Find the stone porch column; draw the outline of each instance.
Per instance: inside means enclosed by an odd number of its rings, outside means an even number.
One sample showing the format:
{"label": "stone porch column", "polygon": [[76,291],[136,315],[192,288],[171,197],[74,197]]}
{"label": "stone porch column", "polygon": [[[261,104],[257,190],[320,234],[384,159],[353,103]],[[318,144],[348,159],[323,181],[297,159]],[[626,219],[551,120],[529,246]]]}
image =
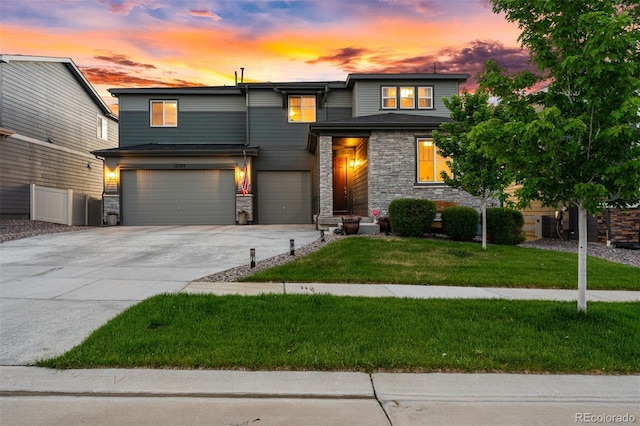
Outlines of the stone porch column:
{"label": "stone porch column", "polygon": [[319,178],[319,211],[318,224],[320,225],[332,223],[331,220],[333,217],[333,171],[332,136],[320,136],[318,144]]}

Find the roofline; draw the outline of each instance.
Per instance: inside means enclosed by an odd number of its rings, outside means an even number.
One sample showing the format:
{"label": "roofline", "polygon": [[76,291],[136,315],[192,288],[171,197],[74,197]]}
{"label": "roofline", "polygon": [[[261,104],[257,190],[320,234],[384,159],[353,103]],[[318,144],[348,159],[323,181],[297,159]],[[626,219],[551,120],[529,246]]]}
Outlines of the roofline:
{"label": "roofline", "polygon": [[348,87],[352,87],[355,83],[355,81],[362,80],[425,80],[423,79],[432,80],[450,80],[457,81],[460,83],[467,81],[471,74],[457,74],[435,73],[398,73],[394,74],[378,73],[372,73],[368,74],[364,73],[354,73],[347,76],[346,85]]}
{"label": "roofline", "polygon": [[195,86],[191,87],[156,87],[134,88],[111,88],[107,90],[115,97],[116,97],[122,94],[143,94],[166,95],[186,95],[195,94],[238,95],[243,94],[239,87],[232,86]]}
{"label": "roofline", "polygon": [[98,156],[107,158],[112,157],[137,156],[181,156],[204,155],[214,156],[231,155],[238,155],[245,154],[251,156],[257,156],[259,153],[259,147],[239,147],[211,150],[213,149],[179,149],[173,150],[159,149],[137,150],[133,147],[97,150],[91,151],[91,154]]}
{"label": "roofline", "polygon": [[316,122],[309,126],[310,132],[314,133],[316,130],[321,132],[327,131],[362,130],[378,130],[395,129],[418,130],[436,130],[440,128],[441,123],[435,122],[431,123],[417,123],[413,122],[409,123],[405,122],[383,123],[359,122],[358,123],[340,122]]}
{"label": "roofline", "polygon": [[62,63],[70,70],[72,74],[98,106],[102,109],[104,114],[118,122],[118,116],[114,114],[110,108],[100,96],[95,89],[80,70],[71,58],[42,56],[14,55],[0,54],[0,62],[7,63],[14,61],[31,62],[39,62]]}

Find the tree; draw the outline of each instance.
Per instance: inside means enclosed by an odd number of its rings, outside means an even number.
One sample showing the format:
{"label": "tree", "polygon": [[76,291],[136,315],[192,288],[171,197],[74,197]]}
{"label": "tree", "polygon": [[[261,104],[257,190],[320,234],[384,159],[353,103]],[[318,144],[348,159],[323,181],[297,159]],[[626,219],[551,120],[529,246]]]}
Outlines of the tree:
{"label": "tree", "polygon": [[[502,199],[505,188],[512,182],[512,178],[498,162],[480,149],[482,141],[471,132],[474,126],[491,119],[495,113],[495,108],[488,103],[489,95],[484,91],[478,90],[473,94],[466,92],[461,96],[455,95],[443,101],[449,110],[453,122],[443,123],[440,127],[445,133],[433,132],[433,136],[439,155],[449,159],[446,162],[450,170],[450,174],[442,172],[441,176],[446,184],[454,188],[459,188],[480,199],[481,203],[482,229],[482,248],[486,249],[487,236],[486,209],[489,199],[498,197]],[[494,128],[495,132],[484,133],[482,137],[495,138],[500,137],[497,133],[499,128]]]}
{"label": "tree", "polygon": [[540,73],[539,79],[548,81],[548,90],[527,94],[522,79],[508,73],[493,62],[487,64],[480,79],[481,85],[500,97],[501,119],[483,123],[473,130],[486,135],[496,125],[503,133],[503,137],[484,147],[507,165],[521,186],[516,193],[522,206],[533,200],[539,200],[548,206],[558,205],[577,206],[579,211],[578,310],[586,313],[587,214],[596,214],[607,205],[623,208],[640,200],[640,118],[640,7],[636,0],[492,0],[494,13],[505,13],[508,21],[517,22],[522,32],[519,38]]}

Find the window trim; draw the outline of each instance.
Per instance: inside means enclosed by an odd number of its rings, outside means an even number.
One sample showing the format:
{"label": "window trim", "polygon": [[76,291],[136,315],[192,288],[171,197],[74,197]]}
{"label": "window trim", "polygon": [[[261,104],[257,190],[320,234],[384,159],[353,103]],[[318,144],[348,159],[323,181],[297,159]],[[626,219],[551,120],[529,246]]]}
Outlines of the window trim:
{"label": "window trim", "polygon": [[107,141],[108,139],[108,123],[107,118],[103,116],[98,114],[97,117],[97,137],[98,139]]}
{"label": "window trim", "polygon": [[[397,109],[411,110],[416,109],[416,87],[414,86],[400,86],[398,87],[399,97],[399,108]],[[403,97],[402,95],[402,91],[405,90],[411,90],[412,92],[413,97]],[[406,107],[402,105],[403,98],[404,99],[411,99],[412,102],[411,105]]]}
{"label": "window trim", "polygon": [[[433,85],[428,85],[424,86],[417,86],[417,108],[423,110],[431,110],[435,109],[434,102],[434,92],[435,90]],[[420,90],[421,89],[430,89],[430,97],[425,97],[421,98],[419,94]],[[421,107],[420,104],[420,99],[430,99],[431,106],[429,107]]]}
{"label": "window trim", "polygon": [[[415,170],[416,174],[415,179],[416,185],[425,186],[441,185],[445,185],[444,181],[440,180],[440,176],[439,171],[437,167],[438,163],[438,157],[443,158],[437,152],[437,148],[433,140],[433,136],[420,136],[415,138],[415,155],[416,153],[415,162],[416,168]],[[434,180],[426,181],[420,180],[420,144],[425,141],[431,141],[433,145],[433,170]]]}
{"label": "window trim", "polygon": [[[398,109],[398,87],[396,86],[381,86],[381,108],[384,109]],[[393,96],[385,96],[385,89],[394,89],[395,92]],[[387,99],[393,99],[394,106],[385,106],[385,100],[389,100]]]}
{"label": "window trim", "polygon": [[[317,96],[314,94],[291,94],[287,96],[287,117],[288,123],[313,123],[317,121]],[[306,98],[313,98],[313,120],[309,121],[303,119],[305,109],[303,99]],[[300,98],[300,120],[291,120],[291,98]],[[310,109],[308,106],[306,110]]]}
{"label": "window trim", "polygon": [[[173,128],[178,127],[178,99],[151,99],[149,102],[149,123],[150,127],[155,128],[167,128],[165,127]],[[153,103],[161,103],[163,107],[163,124],[153,124]],[[175,124],[166,124],[166,114],[165,105],[171,103],[175,103],[176,113]]]}

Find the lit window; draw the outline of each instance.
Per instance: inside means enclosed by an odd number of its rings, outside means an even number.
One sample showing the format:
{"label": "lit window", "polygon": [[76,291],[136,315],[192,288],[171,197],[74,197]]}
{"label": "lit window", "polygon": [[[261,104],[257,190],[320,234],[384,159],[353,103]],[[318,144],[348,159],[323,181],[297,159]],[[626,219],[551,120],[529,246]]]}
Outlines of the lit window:
{"label": "lit window", "polygon": [[97,118],[97,137],[100,139],[104,140],[108,140],[108,123],[105,117],[99,116]]}
{"label": "lit window", "polygon": [[288,122],[316,122],[316,100],[315,96],[299,96],[289,96],[289,113]]}
{"label": "lit window", "polygon": [[418,87],[418,109],[433,109],[433,87]]}
{"label": "lit window", "polygon": [[382,87],[382,109],[397,109],[397,87]]}
{"label": "lit window", "polygon": [[151,114],[150,121],[152,127],[177,127],[177,109],[178,105],[176,100],[162,100],[160,101],[151,101]]}
{"label": "lit window", "polygon": [[450,176],[450,171],[446,163],[448,159],[437,154],[437,148],[432,139],[418,139],[417,145],[418,171],[418,182],[425,183],[442,182],[441,172],[444,171]]}
{"label": "lit window", "polygon": [[412,87],[400,87],[400,109],[415,109],[415,89]]}

